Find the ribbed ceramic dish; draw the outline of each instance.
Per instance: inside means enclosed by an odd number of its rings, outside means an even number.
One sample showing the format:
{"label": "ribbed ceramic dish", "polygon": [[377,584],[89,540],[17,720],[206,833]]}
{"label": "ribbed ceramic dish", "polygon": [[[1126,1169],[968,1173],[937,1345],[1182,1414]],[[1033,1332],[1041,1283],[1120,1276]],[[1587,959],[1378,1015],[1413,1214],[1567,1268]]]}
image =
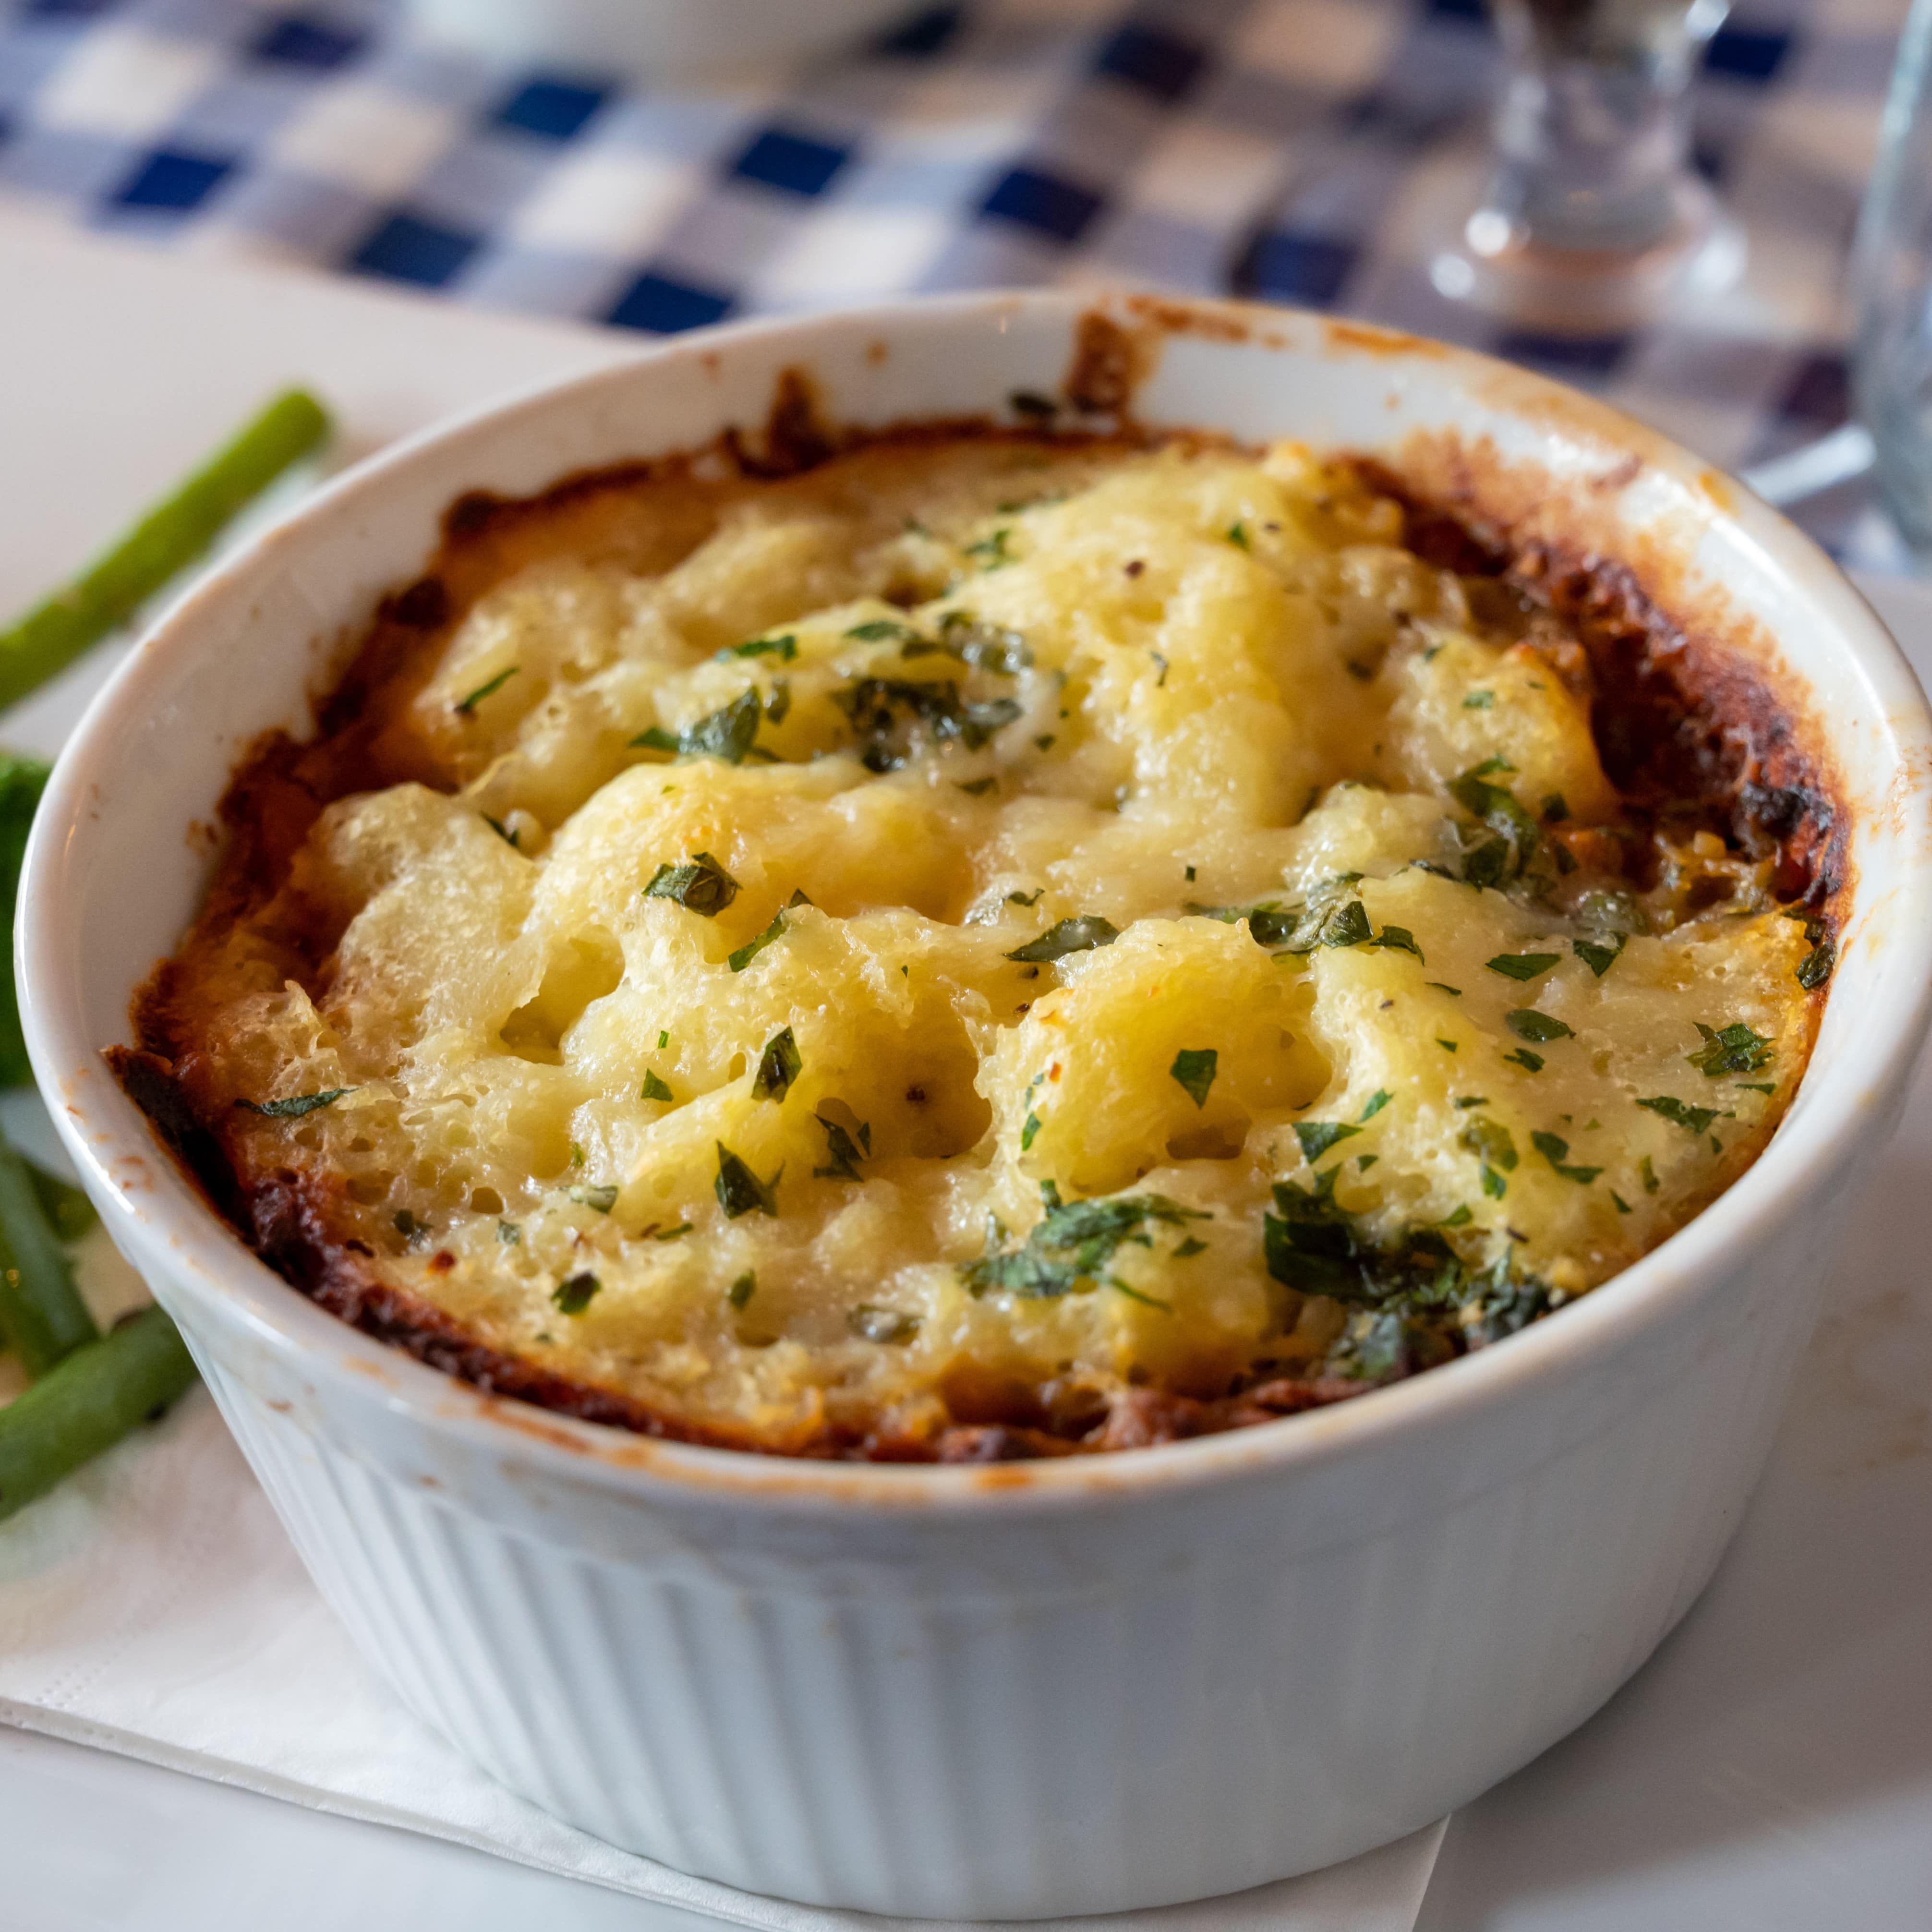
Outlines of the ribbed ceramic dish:
{"label": "ribbed ceramic dish", "polygon": [[[1895,646],[1828,560],[1776,515],[1636,424],[1521,372],[1434,345],[1280,312],[1118,302],[1051,296],[974,298],[693,336],[415,440],[361,466],[222,571],[154,630],[82,724],[52,782],[25,867],[18,957],[34,1067],[112,1234],[181,1323],[218,1401],[328,1600],[408,1705],[502,1782],[600,1837],[696,1874],[794,1899],[915,1915],[1022,1918],[1144,1906],[1234,1890],[1343,1858],[1426,1823],[1526,1762],[1590,1714],[1640,1664],[1709,1577],[1754,1483],[1821,1294],[1852,1168],[1890,1128],[1926,1022],[1932,933],[1932,719]],[[808,1464],[654,1443],[492,1398],[440,1376],[324,1315],[256,1261],[175,1168],[100,1059],[124,1034],[130,992],[183,930],[207,878],[205,824],[243,746],[268,726],[306,728],[309,695],[381,593],[417,573],[447,503],[466,488],[525,494],[577,469],[706,442],[728,424],[762,422],[782,370],[806,369],[836,416],[856,424],[1002,410],[1013,391],[1051,392],[1097,339],[1142,420],[1373,451],[1533,535],[1629,560],[1674,614],[1758,659],[1837,770],[1851,838],[1840,958],[1811,1071],[1760,1162],[1707,1212],[1611,1285],[1503,1345],[1340,1407],[1214,1438],[1102,1457],[974,1469]]]}

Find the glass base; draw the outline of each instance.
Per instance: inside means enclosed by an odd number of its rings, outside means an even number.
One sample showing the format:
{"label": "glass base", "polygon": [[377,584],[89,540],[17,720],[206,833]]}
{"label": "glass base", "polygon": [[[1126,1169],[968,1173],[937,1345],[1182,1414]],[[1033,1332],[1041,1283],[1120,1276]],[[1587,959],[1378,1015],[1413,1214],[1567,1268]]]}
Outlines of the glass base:
{"label": "glass base", "polygon": [[1672,189],[1676,217],[1666,232],[1648,246],[1633,251],[1558,248],[1541,242],[1486,202],[1470,214],[1430,261],[1430,278],[1439,295],[1518,327],[1577,338],[1626,334],[1688,299],[1705,299],[1730,288],[1742,275],[1748,251],[1744,233],[1700,179],[1686,175]]}

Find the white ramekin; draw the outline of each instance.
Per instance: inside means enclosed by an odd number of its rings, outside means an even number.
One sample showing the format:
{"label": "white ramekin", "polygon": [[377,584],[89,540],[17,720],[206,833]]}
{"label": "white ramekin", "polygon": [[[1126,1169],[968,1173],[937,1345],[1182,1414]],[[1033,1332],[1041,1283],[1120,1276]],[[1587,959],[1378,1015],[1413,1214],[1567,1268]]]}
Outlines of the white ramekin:
{"label": "white ramekin", "polygon": [[759,423],[782,369],[806,367],[838,417],[859,424],[1002,409],[1012,392],[1056,388],[1092,301],[1049,295],[975,297],[686,338],[398,447],[348,475],[215,576],[155,628],[84,721],[52,782],[25,865],[18,958],[34,1069],[111,1234],[182,1324],[209,1385],[323,1593],[406,1703],[503,1783],[611,1842],[755,1892],[905,1914],[1014,1918],[1140,1906],[1232,1890],[1333,1862],[1421,1826],[1522,1765],[1592,1713],[1643,1660],[1708,1578],[1753,1486],[1814,1315],[1852,1175],[1890,1128],[1926,1023],[1932,932],[1932,719],[1896,646],[1828,560],[1781,519],[1646,430],[1573,394],[1478,357],[1307,316],[1121,298],[1102,304],[1132,338],[1142,419],[1385,452],[1523,530],[1634,560],[1668,607],[1761,662],[1835,766],[1850,824],[1850,882],[1839,966],[1810,1075],[1774,1141],[1742,1182],[1662,1248],[1584,1302],[1501,1346],[1341,1407],[1218,1438],[1102,1458],[968,1469],[806,1464],[651,1442],[494,1398],[436,1373],[322,1314],[258,1262],[179,1174],[102,1064],[136,983],[174,944],[205,885],[213,808],[242,748],[266,727],[308,728],[309,697],[380,593],[420,569],[446,505],[466,488],[526,493],[586,465],[704,443],[727,424]]}

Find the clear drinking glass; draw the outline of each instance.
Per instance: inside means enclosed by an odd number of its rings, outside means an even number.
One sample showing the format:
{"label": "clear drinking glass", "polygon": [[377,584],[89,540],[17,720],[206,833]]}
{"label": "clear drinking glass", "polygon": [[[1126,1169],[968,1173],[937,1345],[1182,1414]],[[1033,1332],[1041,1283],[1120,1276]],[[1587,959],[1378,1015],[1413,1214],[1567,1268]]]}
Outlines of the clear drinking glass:
{"label": "clear drinking glass", "polygon": [[1743,238],[1687,165],[1686,90],[1704,49],[1728,12],[1730,0],[1490,0],[1507,68],[1494,125],[1494,167],[1478,205],[1431,266],[1438,291],[1528,326],[1583,334],[1617,332],[1638,324],[1688,286],[1712,290],[1734,280],[1743,266]]}
{"label": "clear drinking glass", "polygon": [[1905,27],[1881,125],[1878,158],[1861,212],[1852,280],[1859,316],[1852,363],[1854,405],[1874,445],[1876,479],[1885,506],[1922,569],[1932,569],[1932,0],[1914,0]]}

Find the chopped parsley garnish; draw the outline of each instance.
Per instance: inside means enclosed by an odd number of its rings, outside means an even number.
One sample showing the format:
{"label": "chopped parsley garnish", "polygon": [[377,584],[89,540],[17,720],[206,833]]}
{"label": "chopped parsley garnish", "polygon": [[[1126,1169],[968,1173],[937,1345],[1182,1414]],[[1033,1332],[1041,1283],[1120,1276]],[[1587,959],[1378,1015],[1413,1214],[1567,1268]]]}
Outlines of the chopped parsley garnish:
{"label": "chopped parsley garnish", "polygon": [[814,1116],[826,1132],[828,1165],[813,1168],[814,1178],[860,1180],[857,1164],[861,1158],[870,1156],[869,1124],[860,1125],[857,1142],[843,1125],[822,1114]]}
{"label": "chopped parsley garnish", "polygon": [[1515,1170],[1520,1158],[1511,1135],[1505,1127],[1486,1117],[1478,1116],[1471,1120],[1460,1136],[1460,1144],[1479,1157],[1482,1191],[1490,1198],[1500,1199],[1505,1195],[1507,1184],[1502,1176]]}
{"label": "chopped parsley garnish", "polygon": [[356,1089],[347,1087],[342,1087],[259,1103],[243,1099],[236,1103],[245,1110],[262,1116],[274,1118],[299,1118],[326,1106]]}
{"label": "chopped parsley garnish", "polygon": [[1547,1131],[1537,1130],[1531,1134],[1532,1144],[1559,1176],[1580,1184],[1588,1185],[1602,1172],[1602,1167],[1566,1165],[1569,1149],[1567,1141]]}
{"label": "chopped parsley garnish", "polygon": [[962,700],[956,682],[921,682],[868,676],[855,679],[848,688],[832,693],[832,700],[846,715],[859,741],[860,760],[868,770],[880,774],[901,768],[912,754],[914,730],[922,726],[937,742],[958,742],[970,750],[981,749],[998,731],[1022,716],[1022,707],[1015,700],[1004,698],[980,702]]}
{"label": "chopped parsley garnish", "polygon": [[694,1224],[687,1221],[656,1233],[652,1238],[660,1242],[666,1242],[679,1238],[693,1231]]}
{"label": "chopped parsley garnish", "polygon": [[734,1220],[753,1210],[776,1217],[776,1189],[779,1175],[775,1174],[770,1183],[761,1182],[740,1156],[717,1142],[718,1170],[714,1184],[715,1196],[728,1218]]}
{"label": "chopped parsley garnish", "polygon": [[519,672],[520,667],[512,666],[498,674],[473,690],[453,706],[456,712],[466,717],[471,716],[478,705],[502,688]]}
{"label": "chopped parsley garnish", "polygon": [[742,1311],[752,1298],[756,1291],[755,1273],[748,1270],[735,1280],[727,1292],[727,1300],[734,1310]]}
{"label": "chopped parsley garnish", "polygon": [[645,897],[668,898],[701,916],[714,918],[731,904],[740,889],[739,884],[710,853],[700,851],[682,864],[662,863],[644,889]]}
{"label": "chopped parsley garnish", "polygon": [[1554,953],[1527,952],[1495,956],[1486,962],[1487,969],[1517,982],[1526,982],[1544,975],[1560,962],[1560,956]]}
{"label": "chopped parsley garnish", "polygon": [[1652,1157],[1646,1154],[1639,1162],[1640,1177],[1645,1191],[1650,1194],[1655,1194],[1658,1190],[1660,1184],[1654,1171]]}
{"label": "chopped parsley garnish", "polygon": [[1362,1114],[1358,1117],[1360,1122],[1366,1124],[1392,1102],[1394,1096],[1389,1090],[1379,1088],[1367,1102]]}
{"label": "chopped parsley garnish", "polygon": [[1459,1042],[1442,1036],[1438,1036],[1436,1043],[1445,1050],[1453,1053],[1458,1050]]}
{"label": "chopped parsley garnish", "polygon": [[1706,1133],[1720,1110],[1688,1106],[1679,1100],[1666,1095],[1637,1099],[1634,1103],[1696,1136]]}
{"label": "chopped parsley garnish", "polygon": [[392,1222],[397,1232],[406,1239],[429,1231],[428,1224],[422,1221],[409,1209],[406,1208],[396,1211]]}
{"label": "chopped parsley garnish", "polygon": [[672,1090],[665,1082],[653,1070],[646,1070],[641,1089],[640,1097],[646,1101],[670,1102],[674,1099]]}
{"label": "chopped parsley garnish", "polygon": [[1302,1121],[1294,1124],[1294,1130],[1305,1160],[1312,1166],[1339,1142],[1361,1132],[1360,1126],[1336,1122]]}
{"label": "chopped parsley garnish", "polygon": [[988,570],[1010,563],[1013,560],[1007,547],[1012,532],[1008,526],[995,529],[988,536],[964,547],[962,554],[984,561]]}
{"label": "chopped parsley garnish", "polygon": [[1023,1153],[1029,1150],[1043,1124],[1037,1114],[1030,1111],[1024,1121],[1019,1143],[1021,1150]]}
{"label": "chopped parsley garnish", "polygon": [[901,657],[908,659],[940,652],[976,668],[997,675],[1011,677],[1034,663],[1032,651],[1021,633],[979,620],[964,610],[948,611],[941,620],[937,643],[907,631]]}
{"label": "chopped parsley garnish", "polygon": [[787,634],[772,638],[759,638],[722,648],[714,653],[714,658],[722,661],[751,658],[767,655],[775,656],[787,663],[796,658],[797,649],[795,635]]}
{"label": "chopped parsley garnish", "polygon": [[1015,892],[1009,893],[1006,896],[1006,903],[1030,908],[1037,903],[1044,893],[1044,886],[1036,889],[1030,895]]}
{"label": "chopped parsley garnish", "polygon": [[620,1190],[616,1186],[611,1184],[580,1184],[572,1186],[568,1191],[568,1197],[573,1202],[590,1207],[597,1212],[608,1215],[614,1208]]}
{"label": "chopped parsley garnish", "polygon": [[898,620],[889,619],[874,619],[848,628],[843,634],[847,638],[867,642],[894,640],[911,643],[925,642],[916,629]]}
{"label": "chopped parsley garnish", "polygon": [[848,1310],[845,1318],[849,1331],[860,1339],[874,1343],[894,1345],[908,1342],[916,1336],[921,1324],[918,1316],[870,1304],[861,1304]]}
{"label": "chopped parsley garnish", "polygon": [[1532,1072],[1540,1072],[1546,1064],[1543,1058],[1524,1048],[1503,1055],[1504,1060],[1520,1064]]}
{"label": "chopped parsley garnish", "polygon": [[[750,687],[728,704],[674,735],[661,727],[652,726],[630,741],[632,747],[653,749],[685,757],[711,756],[734,764],[741,764],[754,748],[754,740],[765,708],[757,688]],[[779,705],[774,718],[783,716],[783,706]]]}
{"label": "chopped parsley garnish", "polygon": [[1760,1071],[1773,1057],[1771,1040],[1740,1021],[1716,1030],[1700,1022],[1694,1023],[1706,1044],[1702,1049],[1686,1057],[1688,1062],[1711,1078]]}
{"label": "chopped parsley garnish", "polygon": [[1613,1189],[1610,1192],[1610,1198],[1618,1214],[1627,1215],[1633,1212],[1631,1207]]}
{"label": "chopped parsley garnish", "polygon": [[1060,920],[1036,939],[1004,956],[1010,960],[1025,964],[1052,963],[1069,956],[1112,944],[1119,936],[1118,929],[1105,918],[1094,914]]}
{"label": "chopped parsley garnish", "polygon": [[1250,540],[1244,523],[1238,521],[1229,527],[1226,534],[1228,542],[1244,550],[1251,549]]}
{"label": "chopped parsley garnish", "polygon": [[761,932],[728,956],[729,968],[734,974],[742,971],[764,949],[780,938],[786,929],[785,910],[782,909],[776,913],[770,925]]}
{"label": "chopped parsley garnish", "polygon": [[1390,924],[1368,943],[1372,949],[1395,950],[1410,953],[1420,963],[1426,964],[1422,950],[1409,929]]}
{"label": "chopped parsley garnish", "polygon": [[967,782],[956,782],[958,788],[969,796],[981,796],[993,790],[998,784],[998,775],[991,775],[973,781]]}
{"label": "chopped parsley garnish", "polygon": [[1627,935],[1621,932],[1613,934],[1614,945],[1583,940],[1572,940],[1573,953],[1590,968],[1594,976],[1600,979],[1617,959],[1627,942]]}
{"label": "chopped parsley garnish", "polygon": [[1203,1107],[1217,1075],[1218,1051],[1210,1049],[1184,1049],[1178,1052],[1170,1070],[1171,1077],[1186,1091],[1198,1109]]}
{"label": "chopped parsley garnish", "polygon": [[1504,1024],[1521,1039],[1538,1044],[1546,1043],[1559,1039],[1574,1036],[1574,1029],[1562,1021],[1532,1008],[1513,1010],[1504,1014]]}
{"label": "chopped parsley garnish", "polygon": [[1536,821],[1508,789],[1490,783],[1484,774],[1488,767],[1480,764],[1451,782],[1447,788],[1452,799],[1482,824],[1488,835],[1466,849],[1462,856],[1461,876],[1466,882],[1478,886],[1500,886],[1519,874],[1535,854],[1541,836]]}
{"label": "chopped parsley garnish", "polygon": [[1176,1226],[1212,1216],[1155,1194],[1129,1195],[1061,1204],[1048,1182],[1041,1184],[1047,1211],[1019,1248],[1001,1253],[993,1250],[958,1270],[966,1286],[976,1297],[998,1288],[1027,1299],[1055,1299],[1074,1292],[1082,1282],[1097,1282],[1120,1243],[1140,1234],[1149,1222]]}
{"label": "chopped parsley garnish", "polygon": [[1741,1082],[1736,1084],[1741,1088],[1760,1092],[1768,1096],[1774,1094],[1777,1090],[1776,1082]]}
{"label": "chopped parsley garnish", "polygon": [[1435,989],[1440,990],[1453,997],[1462,998],[1462,989],[1442,982],[1430,982],[1426,983]]}
{"label": "chopped parsley garnish", "polygon": [[498,1222],[497,1236],[500,1244],[505,1245],[515,1245],[521,1243],[521,1232],[520,1226],[506,1220]]}
{"label": "chopped parsley garnish", "polygon": [[766,1043],[753,1078],[753,1093],[760,1100],[782,1101],[802,1071],[802,1060],[791,1027],[788,1024]]}
{"label": "chopped parsley garnish", "polygon": [[597,1275],[586,1270],[575,1273],[561,1282],[554,1292],[550,1298],[556,1308],[565,1316],[576,1316],[583,1314],[602,1287]]}
{"label": "chopped parsley garnish", "polygon": [[[791,702],[791,688],[787,679],[774,679],[771,694],[764,704],[764,714],[767,722],[775,726],[781,723],[789,712]],[[776,763],[776,755],[764,752],[760,748],[753,747],[757,755]]]}
{"label": "chopped parsley garnish", "polygon": [[1808,991],[1815,990],[1828,982],[1835,964],[1835,944],[1828,938],[1820,940],[1796,969],[1795,975],[1800,986]]}
{"label": "chopped parsley garnish", "polygon": [[1476,710],[1486,710],[1491,708],[1494,701],[1494,692],[1486,689],[1469,692],[1462,700],[1462,708]]}
{"label": "chopped parsley garnish", "polygon": [[1115,1277],[1108,1276],[1108,1285],[1130,1300],[1169,1314],[1173,1312],[1172,1304],[1137,1289]]}
{"label": "chopped parsley garnish", "polygon": [[1172,1258],[1177,1259],[1190,1258],[1207,1250],[1208,1244],[1190,1234],[1172,1252]]}
{"label": "chopped parsley garnish", "polygon": [[482,814],[484,821],[497,836],[514,850],[520,850],[518,832],[509,829],[500,820],[488,814]]}
{"label": "chopped parsley garnish", "polygon": [[658,1036],[657,1045],[659,1050],[662,1050],[668,1047],[670,1038],[668,1030],[661,1029]]}

